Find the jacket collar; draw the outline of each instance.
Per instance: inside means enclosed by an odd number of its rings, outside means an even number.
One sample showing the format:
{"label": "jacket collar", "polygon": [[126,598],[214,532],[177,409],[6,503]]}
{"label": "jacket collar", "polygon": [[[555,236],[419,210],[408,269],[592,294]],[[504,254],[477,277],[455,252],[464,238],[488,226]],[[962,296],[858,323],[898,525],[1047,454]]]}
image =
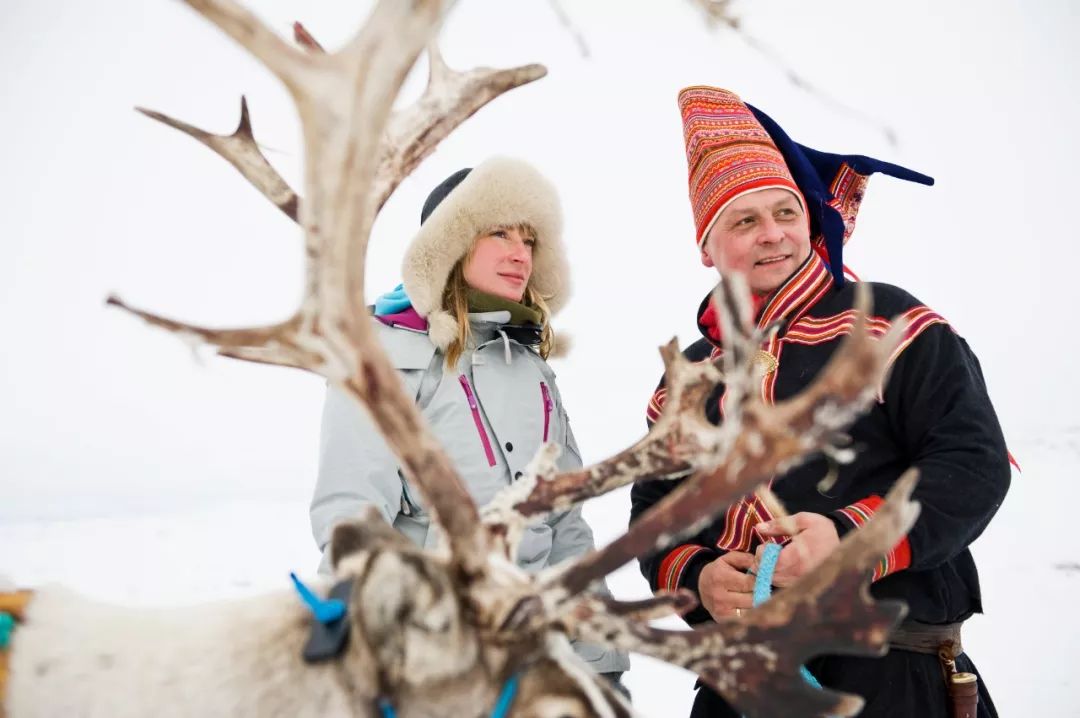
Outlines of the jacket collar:
{"label": "jacket collar", "polygon": [[[811,250],[806,260],[772,295],[763,298],[753,297],[756,325],[760,330],[776,322],[783,322],[815,301],[820,294],[834,283],[827,265],[816,251]],[[710,292],[698,306],[698,327],[704,337],[717,347],[722,346],[722,340],[719,319],[712,305]]]}
{"label": "jacket collar", "polygon": [[487,312],[470,312],[469,317],[470,325],[473,336],[473,343],[478,346],[501,336],[515,341],[524,346],[536,346],[541,343],[542,335],[542,326],[530,323],[512,324],[510,311],[505,310]]}

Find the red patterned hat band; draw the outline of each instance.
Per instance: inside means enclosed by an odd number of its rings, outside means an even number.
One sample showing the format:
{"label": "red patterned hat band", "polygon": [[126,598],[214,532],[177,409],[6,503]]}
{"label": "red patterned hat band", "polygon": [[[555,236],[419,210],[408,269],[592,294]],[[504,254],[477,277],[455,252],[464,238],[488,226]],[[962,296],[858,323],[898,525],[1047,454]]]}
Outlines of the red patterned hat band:
{"label": "red patterned hat band", "polygon": [[689,174],[689,194],[695,221],[697,245],[701,246],[714,222],[731,202],[747,193],[774,188],[788,189],[796,196],[805,211],[807,204],[776,144],[747,106],[737,95],[726,90],[705,86],[693,86],[681,90],[678,97],[683,123]]}

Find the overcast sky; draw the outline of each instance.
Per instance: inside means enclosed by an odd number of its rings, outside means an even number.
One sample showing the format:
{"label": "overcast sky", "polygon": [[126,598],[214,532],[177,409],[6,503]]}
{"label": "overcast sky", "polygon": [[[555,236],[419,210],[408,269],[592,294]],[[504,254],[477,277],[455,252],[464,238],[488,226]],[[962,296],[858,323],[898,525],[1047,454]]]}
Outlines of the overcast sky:
{"label": "overcast sky", "polygon": [[[445,175],[495,154],[517,155],[538,165],[560,188],[576,294],[555,325],[575,338],[573,354],[555,366],[586,459],[595,459],[635,440],[643,431],[643,409],[661,370],[655,347],[677,333],[685,344],[694,339],[693,311],[716,277],[696,256],[676,92],[687,84],[714,84],[732,89],[776,118],[796,140],[825,150],[864,153],[904,164],[938,178],[933,189],[875,176],[848,251],[849,264],[864,278],[900,284],[951,320],[978,352],[1008,436],[1020,437],[1071,426],[1079,378],[1072,368],[1076,339],[1068,325],[1077,255],[1076,189],[1078,102],[1075,87],[1077,12],[1074,2],[906,2],[760,0],[735,5],[747,33],[770,47],[789,67],[771,61],[730,30],[709,30],[690,2],[562,2],[589,48],[587,59],[546,1],[465,0],[450,16],[441,39],[447,61],[457,67],[544,62],[550,76],[498,99],[451,136],[392,197],[375,226],[368,270],[369,298],[397,283],[402,250],[415,231],[422,199]],[[135,104],[155,108],[216,132],[233,129],[242,92],[249,100],[257,137],[283,175],[299,188],[301,157],[298,123],[285,90],[230,40],[179,2],[118,1],[107,4],[7,2],[0,32],[0,135],[4,140],[0,229],[0,519],[132,508],[227,496],[307,494],[314,476],[322,382],[304,373],[195,356],[183,343],[103,305],[108,292],[170,316],[217,326],[284,318],[296,306],[301,280],[301,233],[220,159],[184,136],[133,112]],[[369,3],[259,1],[247,3],[283,35],[298,18],[328,47],[342,43],[358,26]],[[790,66],[829,97],[798,89],[786,76]],[[422,60],[405,91],[418,95],[424,71]],[[899,145],[887,142],[881,124],[896,130]]]}

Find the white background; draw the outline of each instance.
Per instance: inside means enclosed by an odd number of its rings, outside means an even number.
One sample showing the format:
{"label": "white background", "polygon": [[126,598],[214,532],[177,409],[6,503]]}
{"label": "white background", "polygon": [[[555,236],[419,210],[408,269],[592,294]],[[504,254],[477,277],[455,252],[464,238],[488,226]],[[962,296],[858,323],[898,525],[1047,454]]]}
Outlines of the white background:
{"label": "white background", "polygon": [[[1070,670],[1080,633],[1070,611],[1080,572],[1066,511],[1077,504],[1080,449],[1072,301],[1077,250],[1077,8],[1068,0],[886,3],[772,0],[736,4],[745,33],[768,45],[782,62],[771,60],[728,29],[709,30],[690,2],[562,2],[590,49],[587,59],[546,1],[464,0],[449,18],[441,38],[445,57],[456,68],[544,62],[550,75],[495,101],[457,131],[401,186],[376,223],[369,260],[369,300],[398,281],[400,260],[428,191],[448,174],[497,153],[524,157],[553,179],[562,193],[576,294],[555,327],[573,336],[573,353],[555,366],[586,460],[596,460],[634,441],[644,430],[643,411],[661,369],[655,347],[677,333],[684,345],[695,338],[693,311],[716,277],[696,260],[676,92],[690,83],[730,88],[777,119],[796,140],[824,150],[868,154],[936,176],[933,189],[875,176],[846,257],[862,278],[900,284],[948,318],[978,353],[1010,445],[1024,467],[1001,513],[974,550],[982,572],[987,615],[972,620],[967,644],[1005,715],[1080,715]],[[93,595],[130,603],[182,603],[280,587],[288,569],[313,570],[317,554],[307,532],[306,504],[315,472],[322,380],[302,373],[214,359],[103,305],[107,293],[184,320],[222,326],[276,321],[294,310],[302,276],[300,231],[221,160],[193,141],[132,111],[134,104],[157,109],[213,131],[232,131],[243,92],[250,102],[256,135],[279,171],[299,190],[302,160],[297,119],[285,90],[237,46],[180,3],[125,0],[103,4],[7,0],[0,29],[0,137],[3,143],[0,203],[0,570],[26,585],[57,579]],[[283,35],[298,18],[329,48],[347,40],[365,15],[368,3],[259,1],[248,4]],[[692,699],[690,675],[637,657],[627,680],[645,716],[683,715]],[[620,491],[585,507],[601,543],[618,534],[628,518],[628,497]],[[648,592],[634,566],[612,576],[614,592],[627,598]],[[422,61],[406,87],[404,101],[420,93],[425,69]],[[808,93],[789,81],[789,69],[822,90]],[[895,130],[899,144],[888,143],[882,124]]]}

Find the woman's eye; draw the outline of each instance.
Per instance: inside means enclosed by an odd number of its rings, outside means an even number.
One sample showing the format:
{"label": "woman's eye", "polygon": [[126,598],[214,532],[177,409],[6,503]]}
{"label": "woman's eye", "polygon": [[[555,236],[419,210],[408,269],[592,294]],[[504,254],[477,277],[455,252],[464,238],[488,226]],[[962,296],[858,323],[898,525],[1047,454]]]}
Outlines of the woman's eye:
{"label": "woman's eye", "polygon": [[524,244],[530,248],[535,248],[536,244],[536,240],[531,238],[525,240]]}
{"label": "woman's eye", "polygon": [[491,236],[498,237],[504,239],[508,238],[508,233],[504,230],[496,230],[491,233]]}

